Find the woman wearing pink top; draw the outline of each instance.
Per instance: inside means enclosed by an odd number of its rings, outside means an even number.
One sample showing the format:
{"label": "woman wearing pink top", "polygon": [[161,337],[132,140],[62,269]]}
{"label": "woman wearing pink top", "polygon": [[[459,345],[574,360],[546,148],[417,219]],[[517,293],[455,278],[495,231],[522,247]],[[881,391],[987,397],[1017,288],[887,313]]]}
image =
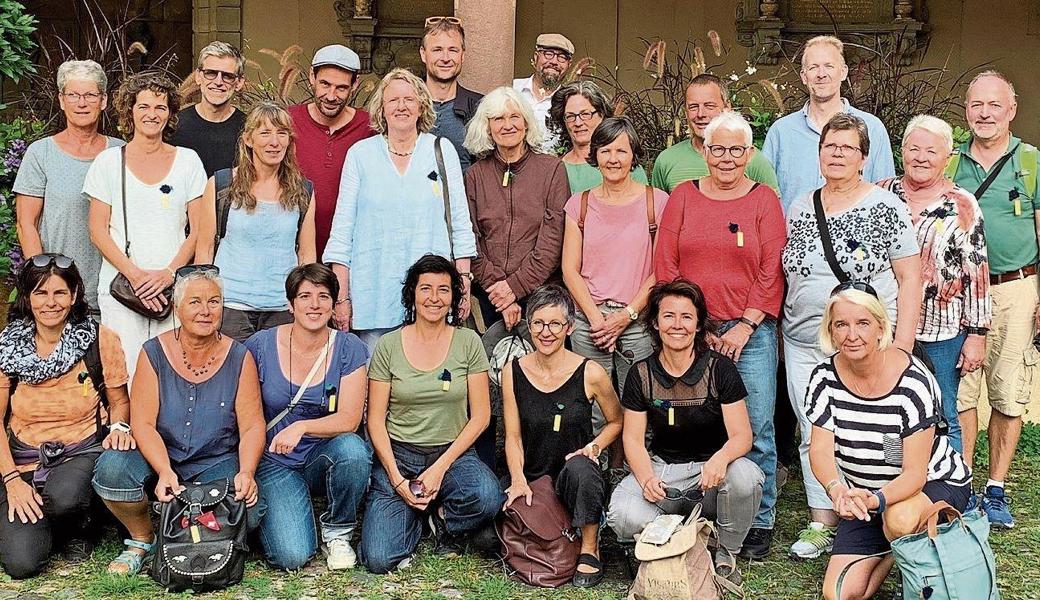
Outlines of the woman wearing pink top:
{"label": "woman wearing pink top", "polygon": [[760,467],[765,475],[761,505],[739,556],[761,560],[768,554],[772,538],[777,494],[775,482],[777,456],[773,423],[778,355],[776,318],[781,306],[784,287],[780,256],[786,242],[786,227],[780,203],[774,191],[747,178],[744,169],[754,152],[751,128],[739,113],[728,111],[714,118],[705,131],[705,154],[709,176],[682,184],[674,189],[662,220],[654,264],[658,281],[670,281],[680,276],[700,285],[714,320],[719,322],[719,336],[711,340],[712,348],[734,360],[747,390],[747,405],[754,435],[753,447],[747,456]]}
{"label": "woman wearing pink top", "polygon": [[[603,182],[590,190],[573,195],[565,205],[566,219],[561,270],[565,284],[580,309],[571,341],[573,351],[598,362],[622,386],[632,364],[649,356],[653,352],[650,338],[637,317],[646,305],[650,289],[655,282],[653,274],[653,240],[668,198],[666,193],[634,181],[632,171],[643,157],[643,149],[634,127],[628,119],[611,117],[604,120],[593,133],[588,162],[599,169],[603,176]],[[603,425],[602,415],[594,409],[593,426],[598,431]]]}

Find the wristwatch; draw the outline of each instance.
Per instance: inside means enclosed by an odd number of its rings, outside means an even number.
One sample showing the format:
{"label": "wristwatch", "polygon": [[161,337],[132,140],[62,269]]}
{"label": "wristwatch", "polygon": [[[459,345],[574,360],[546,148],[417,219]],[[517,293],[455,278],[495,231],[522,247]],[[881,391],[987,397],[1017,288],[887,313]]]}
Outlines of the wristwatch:
{"label": "wristwatch", "polygon": [[630,306],[625,305],[624,309],[625,308],[631,321],[635,321],[639,318],[639,313]]}
{"label": "wristwatch", "polygon": [[590,442],[587,447],[591,450],[594,456],[598,458],[601,452],[599,445],[594,442]]}
{"label": "wristwatch", "polygon": [[118,431],[129,434],[131,433],[131,427],[126,422],[121,421],[117,422],[110,423],[110,430],[114,431]]}
{"label": "wristwatch", "polygon": [[988,334],[988,328],[984,327],[977,327],[967,326],[964,331],[969,335],[980,335],[984,336]]}

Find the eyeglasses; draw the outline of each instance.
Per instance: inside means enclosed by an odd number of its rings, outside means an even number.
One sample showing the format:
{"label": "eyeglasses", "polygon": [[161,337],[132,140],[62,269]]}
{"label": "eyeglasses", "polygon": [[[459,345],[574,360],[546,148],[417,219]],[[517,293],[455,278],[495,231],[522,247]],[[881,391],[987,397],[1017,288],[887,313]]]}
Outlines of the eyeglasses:
{"label": "eyeglasses", "polygon": [[589,121],[594,116],[598,114],[599,110],[586,110],[576,113],[565,113],[564,120],[567,123],[573,123],[579,120],[583,122]]}
{"label": "eyeglasses", "polygon": [[721,158],[728,152],[731,157],[736,158],[742,158],[749,148],[746,146],[735,146],[729,147],[718,145],[711,145],[706,147],[712,156],[717,158]]}
{"label": "eyeglasses", "polygon": [[696,487],[692,487],[682,490],[672,487],[665,487],[664,490],[666,499],[673,501],[682,501],[699,502],[703,500],[704,494],[702,490]]}
{"label": "eyeglasses", "polygon": [[537,51],[544,59],[552,61],[553,60],[558,60],[566,62],[571,60],[571,55],[561,50],[539,48]]}
{"label": "eyeglasses", "polygon": [[547,327],[551,334],[560,334],[566,327],[567,323],[556,321],[545,322],[540,320],[534,320],[529,323],[529,328],[532,333],[536,335],[541,334]]}
{"label": "eyeglasses", "polygon": [[71,92],[67,93],[63,92],[61,95],[68,101],[74,103],[78,103],[82,100],[89,104],[97,104],[103,95],[104,94],[91,92],[89,93],[81,93]]}
{"label": "eyeglasses", "polygon": [[229,84],[236,82],[240,78],[239,74],[213,69],[199,69],[205,79],[210,80],[215,80],[219,75],[222,81]]}
{"label": "eyeglasses", "polygon": [[74,264],[73,259],[58,253],[42,253],[34,256],[29,259],[33,266],[39,268],[45,268],[52,264],[61,269],[67,269]]}
{"label": "eyeglasses", "polygon": [[220,271],[216,265],[210,264],[194,264],[192,265],[186,265],[177,269],[175,273],[175,281],[191,275],[195,273],[202,273],[215,275],[219,275]]}
{"label": "eyeglasses", "polygon": [[850,280],[841,283],[831,291],[830,296],[833,296],[847,290],[857,290],[868,294],[876,298],[880,298],[877,292],[867,281],[857,280]]}
{"label": "eyeglasses", "polygon": [[425,19],[424,26],[428,28],[442,22],[446,22],[453,25],[461,26],[463,22],[461,18],[453,16],[432,16]]}
{"label": "eyeglasses", "polygon": [[[841,145],[832,143],[822,144],[821,149],[828,154],[836,156],[844,156],[853,152],[861,153],[862,151],[859,147],[843,144]],[[840,150],[840,155],[838,152]]]}

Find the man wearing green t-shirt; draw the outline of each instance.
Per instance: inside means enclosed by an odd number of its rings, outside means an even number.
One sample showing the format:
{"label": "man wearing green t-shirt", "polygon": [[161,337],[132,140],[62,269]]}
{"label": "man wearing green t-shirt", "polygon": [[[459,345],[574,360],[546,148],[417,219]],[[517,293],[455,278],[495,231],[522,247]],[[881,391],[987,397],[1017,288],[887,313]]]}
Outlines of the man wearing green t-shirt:
{"label": "man wearing green t-shirt", "polygon": [[[651,179],[652,186],[670,193],[682,182],[708,176],[707,164],[703,154],[704,131],[714,117],[731,108],[728,88],[719,77],[709,74],[701,74],[690,81],[685,93],[687,125],[692,136],[673,145],[659,154],[653,168]],[[746,167],[746,174],[750,179],[767,185],[775,190],[780,188],[772,165],[758,152],[754,152]]]}
{"label": "man wearing green t-shirt", "polygon": [[1037,264],[1040,253],[1040,218],[1037,214],[1040,204],[1036,198],[1036,149],[1011,134],[1010,125],[1017,111],[1014,87],[1005,76],[995,71],[986,71],[976,76],[969,86],[966,98],[966,120],[972,132],[972,138],[960,147],[960,153],[953,178],[956,184],[975,194],[983,214],[988,257],[993,318],[987,334],[986,352],[981,369],[964,373],[958,393],[958,407],[962,427],[964,458],[970,463],[974,453],[977,430],[977,408],[984,380],[992,413],[989,425],[990,452],[989,476],[982,502],[992,527],[1011,528],[1014,524],[1003,486],[1022,430],[1022,416],[1030,399],[1033,385],[1040,374],[1040,352],[1031,344],[1040,323]]}

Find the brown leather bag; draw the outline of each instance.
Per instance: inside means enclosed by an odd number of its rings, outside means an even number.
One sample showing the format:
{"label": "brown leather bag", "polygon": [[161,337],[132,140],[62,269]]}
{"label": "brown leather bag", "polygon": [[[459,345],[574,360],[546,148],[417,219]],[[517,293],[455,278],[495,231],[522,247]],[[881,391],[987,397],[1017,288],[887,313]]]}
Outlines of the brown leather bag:
{"label": "brown leather bag", "polygon": [[552,479],[546,474],[529,484],[532,491],[532,505],[528,507],[524,497],[518,498],[506,509],[496,528],[502,547],[502,552],[513,577],[531,586],[554,588],[570,582],[575,574],[581,545],[577,530],[571,526],[571,516],[557,498]]}

